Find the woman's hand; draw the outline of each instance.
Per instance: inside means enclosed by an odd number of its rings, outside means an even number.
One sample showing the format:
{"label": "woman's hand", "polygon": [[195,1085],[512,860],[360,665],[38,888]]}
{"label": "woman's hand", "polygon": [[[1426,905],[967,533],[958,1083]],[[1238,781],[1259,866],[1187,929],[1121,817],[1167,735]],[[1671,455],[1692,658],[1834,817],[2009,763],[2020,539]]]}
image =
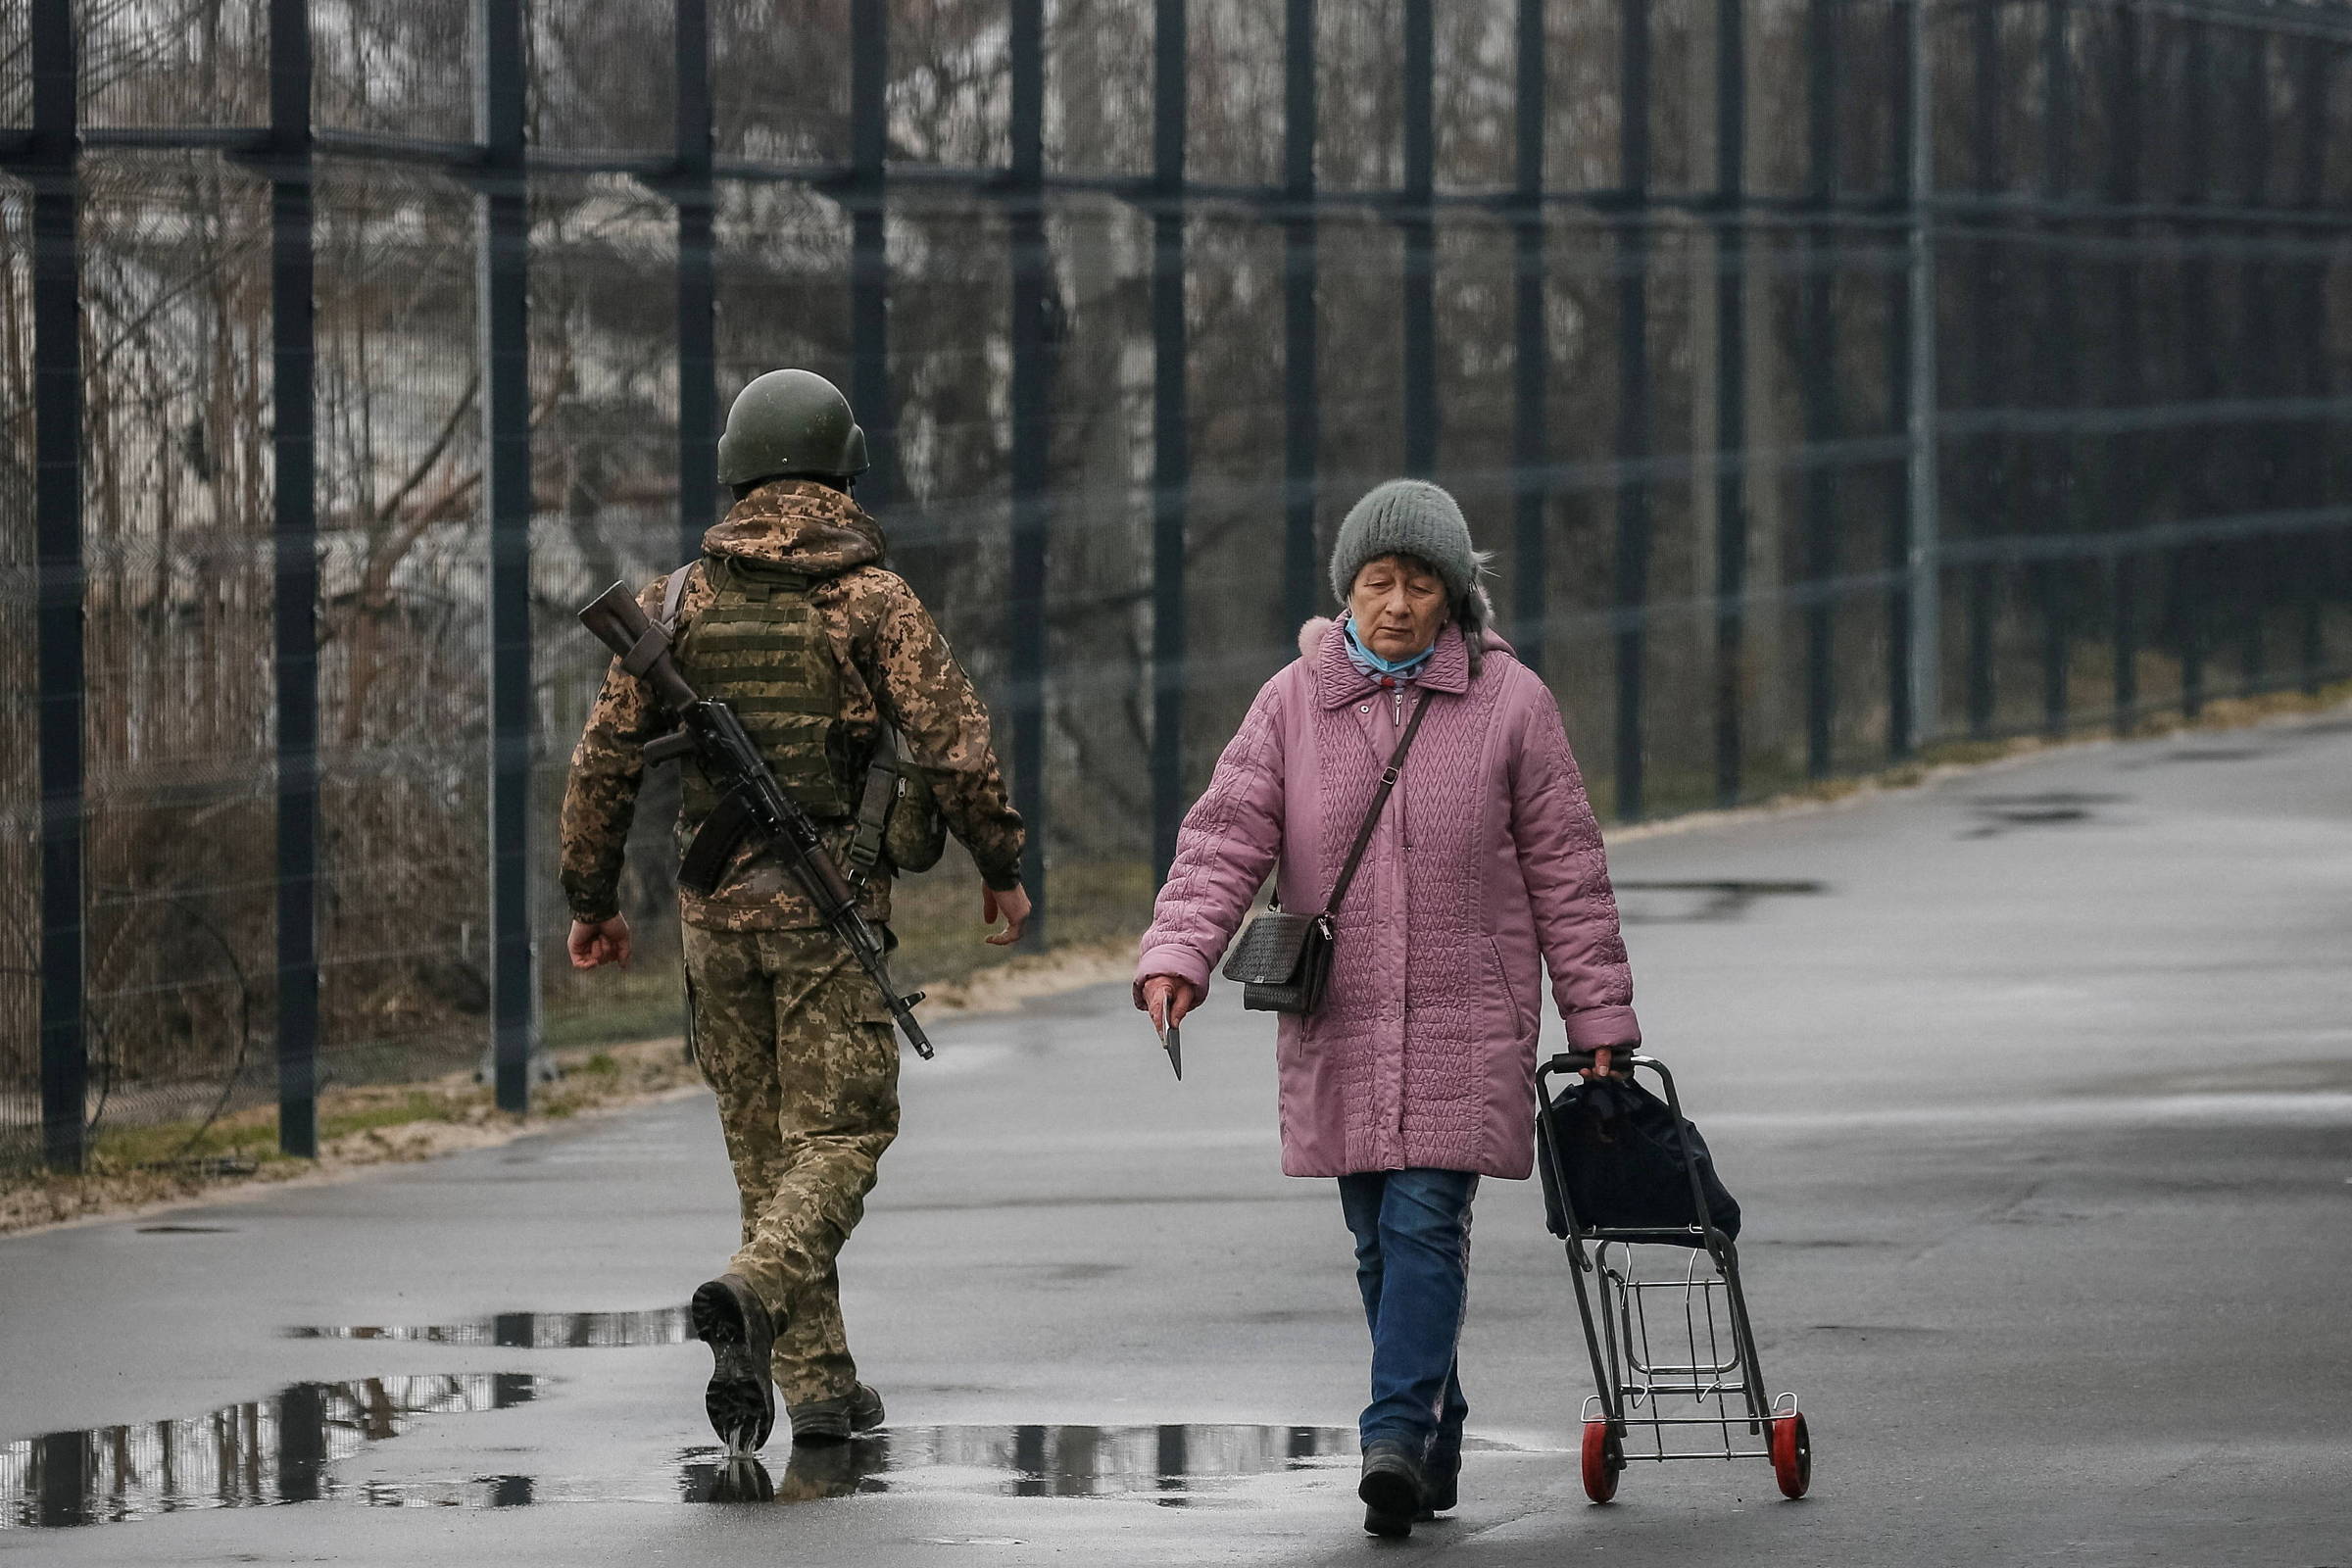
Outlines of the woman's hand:
{"label": "woman's hand", "polygon": [[1179,1025],[1184,1017],[1199,1004],[1201,993],[1188,981],[1171,975],[1154,975],[1146,979],[1142,988],[1142,1005],[1152,1017],[1156,1031],[1164,1033],[1167,1028]]}
{"label": "woman's hand", "polygon": [[[1592,1066],[1581,1070],[1581,1076],[1588,1081],[1598,1081],[1611,1075],[1613,1055],[1619,1054],[1629,1057],[1640,1049],[1638,1044],[1598,1048],[1592,1053],[1594,1060]],[[1618,1070],[1618,1075],[1630,1077],[1633,1068],[1629,1065]]]}

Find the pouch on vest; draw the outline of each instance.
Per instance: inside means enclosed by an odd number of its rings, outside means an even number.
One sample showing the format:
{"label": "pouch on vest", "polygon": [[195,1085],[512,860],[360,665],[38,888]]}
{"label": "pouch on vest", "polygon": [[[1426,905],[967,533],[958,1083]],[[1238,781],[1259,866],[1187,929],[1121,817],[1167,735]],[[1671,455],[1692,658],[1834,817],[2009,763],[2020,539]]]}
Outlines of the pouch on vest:
{"label": "pouch on vest", "polygon": [[[1538,1162],[1544,1191],[1547,1225],[1556,1237],[1569,1235],[1568,1215],[1558,1184],[1564,1178],[1578,1229],[1612,1231],[1606,1240],[1703,1247],[1691,1191],[1690,1166],[1696,1168],[1710,1223],[1734,1239],[1740,1229],[1740,1208],[1722,1183],[1703,1138],[1686,1117],[1679,1123],[1665,1101],[1636,1083],[1616,1081],[1589,1082],[1578,1079],[1562,1090],[1540,1115],[1539,1136],[1544,1148]],[[1553,1156],[1561,1169],[1555,1179]]]}
{"label": "pouch on vest", "polygon": [[926,771],[901,755],[895,729],[885,722],[867,771],[855,831],[846,856],[856,879],[866,880],[885,856],[896,869],[920,873],[933,867],[944,853],[946,826]]}
{"label": "pouch on vest", "polygon": [[[699,567],[713,596],[676,635],[674,656],[681,671],[704,697],[723,702],[737,716],[786,793],[818,821],[851,817],[858,795],[842,715],[844,698],[840,669],[820,614],[808,593],[815,577],[741,557],[706,555]],[[719,805],[716,794],[696,768],[683,774],[681,827],[697,825]]]}

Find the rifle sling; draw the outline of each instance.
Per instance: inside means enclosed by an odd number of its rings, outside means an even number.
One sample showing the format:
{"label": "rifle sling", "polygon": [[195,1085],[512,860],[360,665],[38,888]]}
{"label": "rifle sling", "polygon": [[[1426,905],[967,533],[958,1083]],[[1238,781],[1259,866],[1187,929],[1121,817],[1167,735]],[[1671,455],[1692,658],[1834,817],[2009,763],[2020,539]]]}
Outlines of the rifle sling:
{"label": "rifle sling", "polygon": [[852,881],[861,887],[880,862],[890,814],[899,791],[898,748],[894,729],[884,722],[867,771],[853,835],[846,852]]}
{"label": "rifle sling", "polygon": [[676,622],[690,576],[700,561],[683,564],[671,573],[665,586],[661,616],[655,624],[673,639],[676,633]]}
{"label": "rifle sling", "polygon": [[670,639],[659,626],[649,626],[621,659],[622,668],[632,676],[643,678],[657,661],[669,651]]}
{"label": "rifle sling", "polygon": [[680,886],[699,897],[708,898],[715,893],[743,839],[758,825],[757,815],[745,792],[739,789],[727,792],[704,819],[682,858],[678,877]]}

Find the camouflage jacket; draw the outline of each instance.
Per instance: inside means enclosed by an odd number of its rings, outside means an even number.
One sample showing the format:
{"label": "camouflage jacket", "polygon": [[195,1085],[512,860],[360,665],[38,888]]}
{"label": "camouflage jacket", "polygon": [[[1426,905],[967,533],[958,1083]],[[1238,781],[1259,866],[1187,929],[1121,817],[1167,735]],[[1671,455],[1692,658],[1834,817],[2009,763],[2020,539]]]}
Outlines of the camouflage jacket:
{"label": "camouflage jacket", "polygon": [[[1017,886],[1024,835],[992,748],[989,716],[928,612],[903,579],[878,565],[885,547],[879,526],[844,494],[809,481],[782,480],[764,485],[739,503],[704,538],[704,552],[767,562],[820,577],[810,592],[841,666],[845,723],[858,752],[870,747],[884,718],[899,728],[908,760],[927,771],[947,826],[968,848],[988,887],[1002,891]],[[617,912],[617,885],[643,769],[642,746],[664,728],[644,684],[612,662],[574,754],[561,815],[562,882],[573,918],[594,923]],[[777,857],[761,846],[740,852],[714,896],[705,899],[680,890],[681,917],[692,925],[716,930],[791,929],[817,924],[814,908]],[[713,597],[698,570],[689,579],[677,618],[687,624]],[[889,918],[889,878],[878,873],[866,890],[865,912],[873,919]],[[639,595],[649,615],[658,617],[668,579],[664,575]],[[848,826],[837,829],[836,855],[847,846]]]}

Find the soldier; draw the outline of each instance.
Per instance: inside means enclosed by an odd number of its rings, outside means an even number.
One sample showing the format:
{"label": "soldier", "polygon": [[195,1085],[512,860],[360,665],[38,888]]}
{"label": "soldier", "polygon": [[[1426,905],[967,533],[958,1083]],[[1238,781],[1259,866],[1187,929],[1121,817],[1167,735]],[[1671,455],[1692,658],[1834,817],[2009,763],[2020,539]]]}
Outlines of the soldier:
{"label": "soldier", "polygon": [[[785,368],[755,378],[732,405],[716,457],[736,504],[705,536],[703,557],[644,589],[646,613],[672,630],[678,666],[698,691],[736,711],[781,784],[821,825],[838,864],[863,872],[861,906],[869,920],[888,921],[893,866],[921,870],[939,854],[938,818],[967,847],[984,880],[983,923],[1006,922],[988,942],[1017,942],[1031,910],[1018,877],[1024,837],[991,746],[989,717],[924,607],[903,579],[882,567],[882,530],[851,498],[867,463],[864,436],[837,388],[809,371]],[[858,1379],[841,1319],[835,1264],[898,1127],[898,1041],[881,994],[766,846],[747,844],[710,898],[679,891],[691,1049],[714,1093],[741,1200],[742,1244],[724,1273],[696,1290],[691,1319],[715,1355],[706,1410],[730,1450],[754,1451],[768,1439],[780,1389],[796,1442],[844,1440],[883,1421],[881,1396]],[[631,937],[615,897],[647,743],[662,726],[646,685],[613,662],[574,754],[562,814],[562,880],[573,918],[567,948],[575,969],[628,960]],[[678,828],[681,848],[717,802],[696,768],[686,765]]]}

